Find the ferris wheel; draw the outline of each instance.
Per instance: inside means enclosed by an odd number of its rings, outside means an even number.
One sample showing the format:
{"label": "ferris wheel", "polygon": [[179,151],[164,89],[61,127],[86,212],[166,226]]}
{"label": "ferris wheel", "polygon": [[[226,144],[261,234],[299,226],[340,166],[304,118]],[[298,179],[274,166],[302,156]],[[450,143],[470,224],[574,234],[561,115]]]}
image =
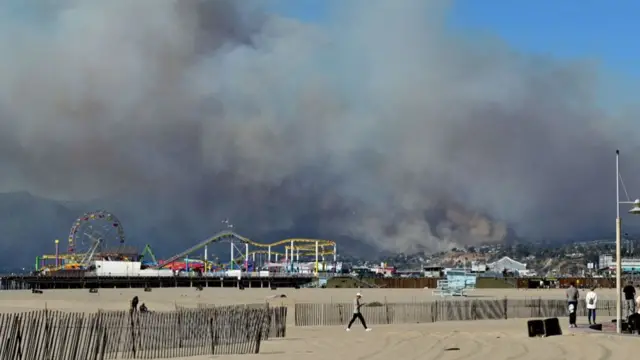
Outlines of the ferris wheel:
{"label": "ferris wheel", "polygon": [[120,248],[124,245],[125,238],[124,231],[120,222],[113,214],[103,210],[89,212],[80,217],[73,223],[68,240],[68,254],[83,254],[110,251]]}

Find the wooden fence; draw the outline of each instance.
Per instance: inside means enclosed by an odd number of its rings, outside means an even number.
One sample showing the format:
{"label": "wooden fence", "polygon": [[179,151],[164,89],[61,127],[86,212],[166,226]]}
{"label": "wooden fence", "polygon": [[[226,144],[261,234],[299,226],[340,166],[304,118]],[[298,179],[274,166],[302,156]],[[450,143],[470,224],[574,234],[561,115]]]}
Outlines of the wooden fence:
{"label": "wooden fence", "polygon": [[[363,281],[373,284],[378,287],[387,288],[437,288],[437,280],[442,280],[446,278],[428,278],[422,277],[420,278],[364,278]],[[547,280],[547,286],[550,279],[534,278],[496,277],[477,277],[476,288],[536,288],[541,280]],[[605,288],[615,288],[615,278],[561,278],[553,280],[558,282],[559,286],[565,288],[572,282],[580,288],[588,288],[592,287]],[[353,285],[353,280],[348,286],[346,282],[337,287],[367,287],[365,286]],[[635,280],[633,278],[625,276],[624,283]],[[344,279],[351,279],[349,276]]]}
{"label": "wooden fence", "polygon": [[0,315],[0,360],[37,360],[41,359],[88,360],[117,359],[146,359],[180,357],[203,355],[244,354],[259,352],[263,334],[270,333],[273,310],[266,307],[256,308],[240,306],[229,306],[203,309],[182,309],[170,312],[131,313],[122,311],[101,311],[93,314],[60,312],[48,310]]}
{"label": "wooden fence", "polygon": [[[558,317],[567,316],[567,300],[524,299],[512,300],[506,299],[498,300],[445,300],[408,303],[371,303],[361,309],[362,313],[368,324],[396,324],[425,323],[441,321],[523,318]],[[295,307],[295,326],[334,326],[347,324],[353,315],[353,305],[348,303],[310,304],[298,303]],[[616,311],[615,300],[600,300],[597,304],[597,310],[598,316],[614,316]],[[586,316],[586,309],[581,304],[578,308],[578,316]]]}
{"label": "wooden fence", "polygon": [[436,278],[428,278],[423,277],[419,278],[375,278],[369,280],[377,286],[385,288],[437,288],[437,281],[442,279]]}
{"label": "wooden fence", "polygon": [[[271,307],[267,304],[246,304],[237,306],[243,306],[249,308],[264,308],[268,313],[267,322],[262,335],[262,340],[267,340],[270,338],[283,338],[286,336],[287,314],[288,310],[286,306],[279,306]],[[218,308],[220,305],[210,304],[203,304],[201,303],[196,305],[198,309],[207,309]]]}

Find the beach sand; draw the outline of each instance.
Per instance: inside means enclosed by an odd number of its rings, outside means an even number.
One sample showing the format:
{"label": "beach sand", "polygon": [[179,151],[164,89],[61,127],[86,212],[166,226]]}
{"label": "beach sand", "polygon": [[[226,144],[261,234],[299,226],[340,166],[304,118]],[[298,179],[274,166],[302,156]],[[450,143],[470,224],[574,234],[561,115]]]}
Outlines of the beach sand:
{"label": "beach sand", "polygon": [[[375,326],[372,332],[365,332],[359,324],[354,324],[351,332],[345,332],[344,327],[294,327],[291,315],[285,339],[272,339],[263,343],[261,353],[257,355],[207,356],[188,358],[194,360],[231,358],[235,359],[294,360],[304,355],[306,359],[325,359],[337,356],[344,359],[437,359],[441,360],[484,359],[543,359],[547,360],[577,358],[605,360],[611,358],[623,358],[640,348],[639,338],[590,333],[586,331],[570,331],[566,325],[566,318],[560,319],[565,335],[546,338],[527,338],[526,319],[447,322],[423,324]],[[194,308],[198,303],[219,304],[232,304],[268,302],[290,306],[296,302],[348,302],[359,290],[367,301],[409,302],[442,299],[431,296],[431,289],[278,289],[274,291],[267,289],[247,289],[243,291],[232,289],[208,288],[200,292],[190,288],[164,288],[146,292],[141,289],[100,289],[99,294],[92,294],[85,290],[65,290],[45,291],[40,296],[27,291],[0,291],[0,312],[19,312],[46,308],[59,310],[92,312],[98,309],[127,310],[129,300],[136,295],[152,310],[173,310],[176,304]],[[508,290],[478,289],[472,293],[472,298],[499,298],[522,299],[527,298],[564,299],[564,290]],[[600,299],[615,299],[615,291],[603,289],[599,291]],[[286,298],[268,299],[270,296],[284,294]],[[585,324],[587,319],[579,319],[579,323]],[[447,352],[446,348],[460,348]],[[603,323],[611,319],[600,319]]]}
{"label": "beach sand", "polygon": [[485,360],[537,360],[592,359],[597,360],[620,359],[626,358],[640,349],[640,343],[637,337],[594,334],[578,331],[572,332],[564,328],[565,335],[543,338],[529,338],[526,333],[526,320],[488,320],[468,322],[448,322],[414,325],[388,325],[376,327],[370,332],[364,332],[361,327],[355,325],[349,334],[341,327],[303,328],[290,328],[285,339],[275,339],[264,342],[259,355],[205,356],[189,358],[190,360],[223,359],[295,360],[299,358],[325,360],[331,358],[362,360],[386,360],[390,359],[417,360]]}

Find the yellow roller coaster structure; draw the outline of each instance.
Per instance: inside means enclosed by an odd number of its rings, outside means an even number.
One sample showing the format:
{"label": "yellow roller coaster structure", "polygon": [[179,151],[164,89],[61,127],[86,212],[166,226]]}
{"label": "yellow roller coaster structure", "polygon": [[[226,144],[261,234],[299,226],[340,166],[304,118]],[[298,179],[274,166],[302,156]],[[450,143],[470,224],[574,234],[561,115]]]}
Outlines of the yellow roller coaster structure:
{"label": "yellow roller coaster structure", "polygon": [[[248,256],[255,260],[255,255],[269,255],[269,251],[263,250],[253,250],[248,253]],[[306,251],[300,253],[300,256],[314,256],[316,252]],[[270,254],[272,255],[276,255],[280,257],[284,258],[285,254],[280,252],[272,251]],[[333,255],[332,251],[319,252],[320,257],[321,256]],[[245,259],[245,255],[239,255],[234,260],[236,263],[244,259]]]}
{"label": "yellow roller coaster structure", "polygon": [[294,261],[294,252],[297,258],[301,250],[305,255],[315,255],[316,269],[320,256],[333,255],[334,263],[337,259],[337,251],[336,242],[329,240],[303,238],[294,238],[286,239],[271,243],[259,243],[231,231],[223,231],[169,258],[157,266],[158,269],[166,267],[192,253],[200,249],[205,248],[205,253],[208,245],[224,241],[231,242],[231,255],[230,259],[233,264],[236,260],[234,243],[245,244],[244,255],[240,257],[247,260],[250,253],[249,246],[260,248],[268,255],[268,261],[271,261],[271,256],[276,254],[281,255],[273,249],[280,246],[285,246],[285,261],[289,260]]}

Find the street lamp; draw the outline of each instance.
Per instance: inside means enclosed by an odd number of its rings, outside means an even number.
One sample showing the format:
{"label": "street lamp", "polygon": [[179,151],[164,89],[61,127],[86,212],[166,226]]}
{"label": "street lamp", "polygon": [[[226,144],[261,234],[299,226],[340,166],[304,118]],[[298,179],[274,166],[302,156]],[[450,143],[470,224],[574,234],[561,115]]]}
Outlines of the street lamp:
{"label": "street lamp", "polygon": [[616,297],[616,329],[617,333],[621,333],[622,306],[621,287],[622,289],[621,278],[622,272],[621,249],[621,240],[622,224],[620,214],[620,204],[632,204],[633,206],[629,211],[630,214],[636,215],[640,214],[640,199],[636,199],[635,201],[620,201],[619,186],[620,182],[619,161],[619,150],[616,150],[616,214],[617,212],[616,221]]}

